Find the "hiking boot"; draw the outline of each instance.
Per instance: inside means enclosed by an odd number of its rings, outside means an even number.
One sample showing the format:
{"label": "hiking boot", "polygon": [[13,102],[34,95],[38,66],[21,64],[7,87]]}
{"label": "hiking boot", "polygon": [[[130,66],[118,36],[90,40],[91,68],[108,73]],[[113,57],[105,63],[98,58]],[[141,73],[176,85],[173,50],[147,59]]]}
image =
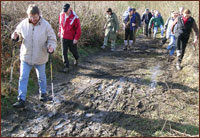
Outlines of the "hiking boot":
{"label": "hiking boot", "polygon": [[182,69],[180,63],[177,63],[176,65],[176,69],[179,71]]}
{"label": "hiking boot", "polygon": [[103,49],[105,49],[105,45],[104,45],[100,47]]}
{"label": "hiking boot", "polygon": [[123,51],[126,51],[127,50],[127,46],[123,48]]}
{"label": "hiking boot", "polygon": [[127,48],[123,48],[123,51],[127,51]]}
{"label": "hiking boot", "polygon": [[13,105],[14,108],[24,108],[25,106],[25,101],[20,99],[21,100],[19,100],[14,104]]}
{"label": "hiking boot", "polygon": [[40,93],[39,98],[40,101],[47,101],[47,97],[46,93]]}
{"label": "hiking boot", "polygon": [[74,63],[75,66],[78,66],[78,62],[79,64],[78,60],[75,60]]}
{"label": "hiking boot", "polygon": [[63,70],[64,74],[65,73],[69,72],[69,68],[65,67]]}
{"label": "hiking boot", "polygon": [[111,48],[111,51],[114,52],[115,50],[115,48]]}
{"label": "hiking boot", "polygon": [[162,44],[164,45],[167,41],[166,37],[165,36],[162,40]]}

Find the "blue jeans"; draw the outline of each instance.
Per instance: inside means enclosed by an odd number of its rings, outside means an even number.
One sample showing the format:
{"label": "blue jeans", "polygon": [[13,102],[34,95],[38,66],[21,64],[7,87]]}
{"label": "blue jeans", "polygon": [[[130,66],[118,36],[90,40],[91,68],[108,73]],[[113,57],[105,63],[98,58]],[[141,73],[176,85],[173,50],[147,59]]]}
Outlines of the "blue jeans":
{"label": "blue jeans", "polygon": [[174,35],[170,35],[169,38],[170,38],[170,42],[167,48],[170,52],[169,51],[170,56],[174,55],[174,51],[176,50],[176,44],[175,46],[176,40]]}
{"label": "blue jeans", "polygon": [[[20,68],[20,72],[18,91],[18,100],[20,99],[25,101],[26,100],[27,88],[29,76],[31,70],[33,66],[23,61],[21,61]],[[39,92],[42,93],[46,93],[46,89],[47,85],[46,80],[46,74],[45,72],[46,64],[41,64],[43,65],[34,65],[38,79],[39,87]]]}
{"label": "blue jeans", "polygon": [[[154,32],[154,37],[156,37],[156,33],[158,32],[158,27],[154,27],[154,28],[153,32],[154,30],[153,34]],[[163,36],[164,32],[164,30],[163,25],[160,25],[161,32],[161,36]]]}

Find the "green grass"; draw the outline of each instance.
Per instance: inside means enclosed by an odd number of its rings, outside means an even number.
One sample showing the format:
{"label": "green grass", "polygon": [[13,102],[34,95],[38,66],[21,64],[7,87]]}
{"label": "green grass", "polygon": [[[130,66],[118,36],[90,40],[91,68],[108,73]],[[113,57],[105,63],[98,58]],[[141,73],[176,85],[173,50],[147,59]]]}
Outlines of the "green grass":
{"label": "green grass", "polygon": [[170,135],[166,132],[164,132],[159,130],[157,131],[151,136],[156,137],[162,137]]}
{"label": "green grass", "polygon": [[15,97],[17,96],[13,97],[15,96],[11,96],[7,97],[8,96],[4,97],[5,96],[1,97],[1,117],[5,115],[6,115],[7,112],[13,109],[12,104],[13,103],[15,102],[17,98]]}
{"label": "green grass", "polygon": [[172,128],[179,131],[180,132],[192,135],[198,135],[199,133],[199,127],[194,126],[190,125],[182,125],[184,126],[180,125],[176,125],[172,126]]}
{"label": "green grass", "polygon": [[[1,98],[1,116],[3,116],[7,114],[10,110],[13,110],[12,104],[16,102],[18,93],[17,91],[18,87],[18,79],[19,79],[16,74],[15,74],[13,78],[13,84],[12,86],[13,88],[10,95],[8,94],[9,92],[10,87],[9,87],[8,83],[5,82],[1,84],[1,91],[2,89]],[[27,89],[27,97],[31,96],[32,95],[37,93],[38,91],[38,86],[36,74],[33,72],[36,70],[32,70],[30,75]]]}
{"label": "green grass", "polygon": [[30,95],[35,94],[39,93],[38,87],[39,88],[38,86],[37,79],[32,80],[34,79],[29,79],[27,90],[27,97],[32,96]]}

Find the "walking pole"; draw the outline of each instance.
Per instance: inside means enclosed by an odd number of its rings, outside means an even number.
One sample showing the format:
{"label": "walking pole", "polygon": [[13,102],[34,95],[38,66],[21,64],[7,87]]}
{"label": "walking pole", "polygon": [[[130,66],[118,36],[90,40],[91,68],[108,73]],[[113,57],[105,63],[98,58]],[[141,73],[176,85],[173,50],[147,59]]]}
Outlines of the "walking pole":
{"label": "walking pole", "polygon": [[10,55],[11,53],[11,68],[10,81],[9,82],[10,86],[9,95],[11,94],[12,88],[13,72],[13,60],[14,50],[13,46],[14,48],[14,42],[16,41],[12,40],[12,47],[11,45],[12,49]]}
{"label": "walking pole", "polygon": [[52,65],[52,54],[50,54],[50,68],[51,78],[51,82],[52,96],[52,101],[54,105],[54,91],[53,82],[53,78]]}

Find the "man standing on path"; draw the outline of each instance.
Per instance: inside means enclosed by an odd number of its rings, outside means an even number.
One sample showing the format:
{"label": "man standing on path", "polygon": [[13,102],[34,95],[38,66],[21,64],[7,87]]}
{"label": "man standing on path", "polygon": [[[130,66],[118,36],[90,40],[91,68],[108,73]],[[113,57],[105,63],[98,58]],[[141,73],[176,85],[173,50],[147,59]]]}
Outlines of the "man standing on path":
{"label": "man standing on path", "polygon": [[145,13],[143,14],[142,19],[141,21],[144,22],[144,33],[147,37],[150,36],[151,36],[151,30],[148,29],[148,25],[150,21],[150,20],[152,17],[152,15],[149,11],[149,9],[145,9]]}
{"label": "man standing on path", "polygon": [[118,32],[119,28],[119,24],[118,19],[115,13],[111,11],[113,10],[110,8],[108,8],[106,12],[107,12],[106,19],[106,23],[104,27],[105,31],[104,43],[102,47],[100,48],[105,49],[105,47],[106,47],[108,43],[108,39],[112,40],[111,41],[111,51],[115,51],[115,42],[117,37],[116,34]]}
{"label": "man standing on path", "polygon": [[13,107],[18,108],[24,108],[25,106],[25,102],[26,98],[28,81],[30,72],[33,66],[35,68],[38,79],[40,97],[39,98],[40,101],[45,101],[46,99],[46,72],[45,74],[46,63],[48,60],[49,53],[53,53],[56,48],[57,44],[57,41],[56,36],[51,26],[45,19],[40,16],[40,12],[39,8],[35,5],[29,5],[27,12],[28,16],[29,17],[20,22],[20,23],[16,28],[14,32],[11,37],[14,40],[22,40],[22,44],[20,50],[20,73],[18,91],[18,100],[14,105],[13,103]]}
{"label": "man standing on path", "polygon": [[63,12],[60,13],[59,20],[59,30],[58,35],[61,39],[62,50],[64,66],[63,72],[65,72],[65,73],[69,71],[69,66],[68,53],[68,49],[70,50],[73,55],[75,59],[74,63],[77,67],[78,63],[79,55],[77,49],[77,45],[79,38],[80,40],[81,34],[81,28],[80,21],[78,17],[75,12],[71,9],[69,4],[65,4],[63,7]]}

